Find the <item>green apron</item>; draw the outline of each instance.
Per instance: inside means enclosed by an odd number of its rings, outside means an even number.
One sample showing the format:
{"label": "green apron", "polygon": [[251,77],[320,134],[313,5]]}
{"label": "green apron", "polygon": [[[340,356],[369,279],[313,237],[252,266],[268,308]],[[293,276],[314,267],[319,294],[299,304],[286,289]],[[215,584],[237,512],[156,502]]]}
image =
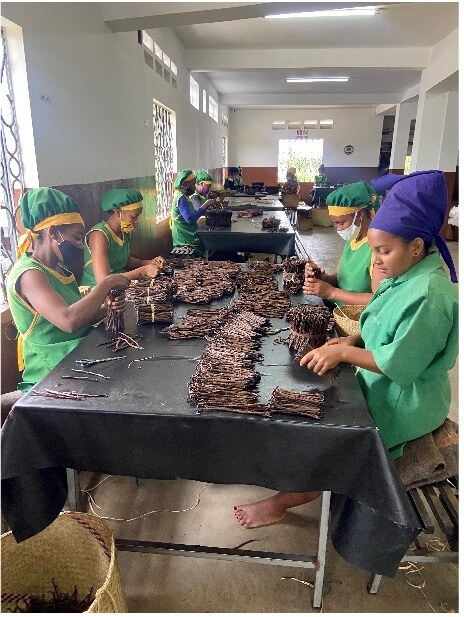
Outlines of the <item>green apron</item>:
{"label": "green apron", "polygon": [[27,270],[36,269],[44,273],[47,277],[51,286],[64,300],[68,306],[74,303],[80,299],[79,289],[75,278],[65,267],[60,265],[62,274],[50,269],[34,258],[28,255],[23,255],[14,265],[8,277],[8,286],[7,290],[8,302],[15,325],[22,338],[24,362],[23,381],[17,386],[20,391],[28,391],[74,349],[88,332],[91,326],[86,326],[73,333],[67,333],[53,325],[32,308],[17,292],[16,288],[18,279]]}
{"label": "green apron", "polygon": [[315,185],[317,186],[321,186],[327,183],[327,175],[325,174],[321,174],[323,175],[315,175]]}
{"label": "green apron", "polygon": [[197,235],[198,226],[196,222],[191,224],[187,223],[179,211],[178,204],[179,200],[183,196],[187,199],[191,212],[195,213],[194,207],[190,199],[179,190],[175,190],[172,203],[170,225],[172,236],[173,246],[187,246],[195,249],[194,257],[206,257],[206,252],[200,240]]}
{"label": "green apron", "polygon": [[418,438],[436,429],[443,424],[449,412],[451,393],[448,371],[454,366],[458,351],[458,291],[445,274],[439,254],[433,252],[399,277],[384,280],[362,314],[360,320],[361,335],[367,349],[372,351],[376,363],[383,375],[363,369],[357,369],[357,377],[376,425],[392,459],[400,457],[405,443]]}
{"label": "green apron", "polygon": [[90,229],[86,236],[84,251],[84,268],[82,277],[80,283],[81,286],[95,286],[96,284],[88,241],[89,234],[96,230],[101,232],[106,236],[108,243],[108,257],[110,269],[110,274],[117,273],[121,273],[125,271],[130,255],[130,234],[124,232],[122,239],[117,236],[109,226],[106,221],[101,221]]}

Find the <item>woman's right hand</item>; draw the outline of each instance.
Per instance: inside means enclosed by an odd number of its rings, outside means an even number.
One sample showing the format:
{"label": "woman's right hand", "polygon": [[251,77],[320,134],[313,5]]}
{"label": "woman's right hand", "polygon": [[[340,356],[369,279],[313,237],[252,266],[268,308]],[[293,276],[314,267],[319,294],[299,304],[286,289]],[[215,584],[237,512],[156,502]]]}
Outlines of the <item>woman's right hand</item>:
{"label": "woman's right hand", "polygon": [[213,206],[215,203],[215,199],[208,199],[203,203],[203,207],[204,209],[208,209],[208,208]]}
{"label": "woman's right hand", "polygon": [[108,292],[112,289],[121,290],[126,290],[130,284],[130,280],[122,274],[110,274],[105,277],[102,282],[107,286]]}
{"label": "woman's right hand", "polygon": [[329,345],[342,345],[355,346],[359,339],[359,335],[348,335],[350,336],[341,337],[330,339],[324,344]]}
{"label": "woman's right hand", "polygon": [[305,266],[305,278],[312,278],[319,274],[319,273],[323,275],[325,274],[325,269],[324,269],[320,267],[312,261],[308,261]]}
{"label": "woman's right hand", "polygon": [[151,278],[155,278],[158,274],[160,269],[160,267],[159,263],[150,263],[142,267],[142,274]]}

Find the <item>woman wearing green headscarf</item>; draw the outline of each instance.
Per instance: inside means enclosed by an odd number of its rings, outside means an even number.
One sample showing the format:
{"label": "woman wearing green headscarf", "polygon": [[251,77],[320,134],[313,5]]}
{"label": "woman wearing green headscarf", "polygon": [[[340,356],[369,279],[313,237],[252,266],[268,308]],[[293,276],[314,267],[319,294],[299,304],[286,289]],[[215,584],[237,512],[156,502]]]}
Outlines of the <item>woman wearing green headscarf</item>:
{"label": "woman wearing green headscarf", "polygon": [[132,189],[110,189],[101,196],[101,207],[104,213],[108,214],[107,219],[93,226],[86,235],[84,251],[84,270],[80,284],[84,286],[94,286],[109,274],[120,273],[132,281],[142,275],[154,277],[158,274],[159,267],[164,263],[163,257],[157,257],[151,260],[143,260],[135,258],[130,255],[130,241],[131,233],[137,228],[138,220],[143,208],[143,197],[139,191]]}
{"label": "woman wearing green headscarf", "polygon": [[197,234],[198,226],[197,221],[215,201],[207,200],[202,206],[195,210],[191,197],[195,191],[195,187],[196,175],[190,170],[182,170],[177,176],[174,185],[175,190],[173,197],[171,213],[170,226],[172,234],[173,246],[176,247],[181,246],[194,248],[194,257],[206,257],[206,252]]}
{"label": "woman wearing green headscarf", "polygon": [[208,206],[212,206],[216,200],[208,198],[213,180],[211,176],[207,172],[203,170],[196,171],[195,182],[195,191],[191,198],[193,204],[195,209],[196,210],[207,203]]}
{"label": "woman wearing green headscarf", "polygon": [[[71,198],[60,191],[44,187],[28,191],[23,197],[20,204],[21,219],[27,233],[19,240],[18,259],[8,276],[8,302],[14,322],[18,330],[18,367],[23,372],[19,390],[27,391],[74,349],[88,332],[92,324],[104,318],[108,308],[101,306],[112,289],[127,289],[129,280],[121,275],[108,275],[88,294],[82,299],[74,276],[66,266],[69,262],[75,264],[79,256],[82,264],[85,232],[83,220],[75,203]],[[124,301],[119,300],[112,303],[114,310],[124,310]],[[27,252],[32,245],[32,253]]]}

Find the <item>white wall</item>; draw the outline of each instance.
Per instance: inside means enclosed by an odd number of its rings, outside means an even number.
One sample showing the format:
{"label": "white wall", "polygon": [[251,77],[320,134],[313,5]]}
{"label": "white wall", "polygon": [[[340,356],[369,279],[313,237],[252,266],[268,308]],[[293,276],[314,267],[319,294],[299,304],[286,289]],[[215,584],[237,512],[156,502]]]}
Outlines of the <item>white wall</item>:
{"label": "white wall", "polygon": [[[190,105],[188,76],[185,66],[185,52],[173,31],[168,28],[155,31],[159,43],[178,65],[178,90],[173,88],[144,63],[143,47],[137,43],[137,32],[113,34],[104,23],[97,3],[2,3],[2,14],[23,29],[24,47],[39,181],[40,185],[58,185],[91,182],[152,175],[154,170],[152,103],[154,97],[177,113],[178,168],[221,167],[221,140],[227,129]],[[209,82],[203,78],[202,83],[217,100],[217,96]],[[42,95],[50,96],[51,102],[43,101]]]}
{"label": "white wall", "polygon": [[[296,130],[272,130],[272,122],[282,120],[313,120],[334,119],[333,129],[311,129],[312,138],[324,138],[324,164],[328,167],[378,167],[383,117],[376,116],[374,107],[369,108],[339,108],[277,109],[273,110],[263,109],[242,109],[230,110],[229,139],[229,164],[238,164],[245,167],[277,167],[279,139],[293,139],[296,134]],[[346,155],[343,148],[347,145],[355,147],[352,155]]]}

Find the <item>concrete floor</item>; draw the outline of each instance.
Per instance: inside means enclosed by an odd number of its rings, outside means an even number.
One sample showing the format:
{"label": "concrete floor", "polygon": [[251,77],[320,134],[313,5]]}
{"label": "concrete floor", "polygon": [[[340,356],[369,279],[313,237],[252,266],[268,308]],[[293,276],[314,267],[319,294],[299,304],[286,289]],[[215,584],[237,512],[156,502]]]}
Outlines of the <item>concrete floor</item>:
{"label": "concrete floor", "polygon": [[[182,480],[171,481],[141,480],[138,487],[134,478],[111,476],[91,492],[101,510],[96,510],[99,515],[127,519],[155,510],[162,511],[131,522],[108,521],[118,538],[154,539],[158,541],[230,547],[236,547],[249,540],[246,549],[314,555],[316,551],[320,500],[294,509],[281,523],[256,530],[244,530],[236,523],[232,513],[232,505],[250,502],[270,495],[274,492],[260,487],[240,485],[214,485]],[[223,561],[119,552],[118,557],[130,612],[319,612],[312,608],[313,588],[301,581],[314,581],[314,571],[310,570]],[[458,568],[451,564],[425,564],[420,572],[413,573],[401,569],[394,579],[384,578],[377,595],[369,595],[366,591],[368,574],[344,561],[335,551],[329,542],[323,598],[322,612],[343,613],[458,612]],[[333,268],[341,251],[342,243],[332,229],[316,227],[313,231],[302,234],[303,241],[312,259],[329,270]],[[107,476],[81,471],[80,478],[81,487],[93,487]],[[455,395],[450,416],[457,420],[457,370],[453,370],[452,381]],[[457,262],[458,243],[450,241],[449,246]],[[200,502],[194,506],[201,491]]]}

